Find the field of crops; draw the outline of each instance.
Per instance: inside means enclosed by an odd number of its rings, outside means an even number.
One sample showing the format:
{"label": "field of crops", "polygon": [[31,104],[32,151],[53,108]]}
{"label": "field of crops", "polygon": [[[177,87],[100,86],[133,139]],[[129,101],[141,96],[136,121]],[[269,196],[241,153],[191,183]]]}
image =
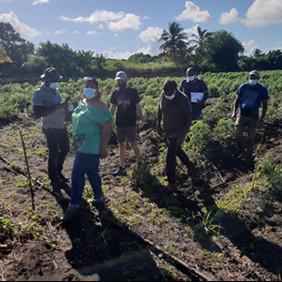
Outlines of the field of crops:
{"label": "field of crops", "polygon": [[[21,84],[7,84],[0,86],[0,122],[13,120],[19,117],[20,113],[25,112],[31,113],[31,103],[32,95],[39,85]],[[234,94],[238,87],[247,80],[247,73],[205,73],[202,77],[206,82],[210,90],[210,97],[225,97],[230,94]],[[131,78],[129,82],[130,85],[138,89],[143,99],[142,104],[145,110],[146,115],[148,119],[154,119],[156,110],[157,101],[162,85],[167,78],[159,77],[154,78]],[[281,105],[282,97],[281,98],[282,86],[282,71],[266,71],[261,73],[261,83],[267,86],[272,99],[269,114],[270,118],[274,117],[274,116],[282,113]],[[78,82],[62,83],[60,86],[60,90],[64,98],[70,97],[73,102],[75,102],[82,98],[82,94],[83,81],[76,81]],[[107,79],[99,82],[104,101],[109,101],[110,94],[111,94],[115,87],[115,83],[113,79]],[[179,77],[174,78],[179,84],[183,78]]]}
{"label": "field of crops", "polygon": [[[52,280],[75,281],[100,279],[106,281],[118,278],[122,281],[150,281],[233,280],[244,281],[281,280],[282,268],[282,71],[266,71],[261,73],[261,83],[268,87],[271,98],[265,125],[258,130],[254,165],[246,164],[234,140],[235,127],[231,115],[236,89],[247,80],[248,73],[207,73],[202,76],[209,86],[210,98],[204,111],[205,120],[194,123],[183,147],[198,169],[192,176],[179,164],[176,191],[166,190],[167,180],[164,174],[165,167],[166,147],[154,128],[159,93],[166,78],[131,78],[129,84],[139,90],[147,123],[139,133],[141,147],[144,158],[140,166],[135,167],[133,155],[128,153],[126,176],[121,178],[112,176],[118,165],[118,148],[113,139],[109,147],[109,156],[101,163],[101,174],[103,178],[103,190],[108,200],[106,207],[102,211],[95,207],[90,186],[86,185],[82,214],[79,220],[70,226],[62,226],[61,217],[68,204],[70,186],[62,188],[60,195],[52,193],[46,172],[47,162],[46,142],[41,130],[39,121],[32,119],[31,97],[38,85],[22,84],[7,84],[0,87],[0,280]],[[60,83],[60,90],[64,99],[69,97],[74,104],[82,98],[83,81]],[[19,128],[24,136],[35,193],[35,211],[32,210],[24,158],[19,135]],[[115,85],[113,78],[99,81],[103,99],[108,102]],[[70,176],[74,155],[73,150],[68,156],[65,166],[65,175]],[[183,78],[174,78],[179,84]]]}

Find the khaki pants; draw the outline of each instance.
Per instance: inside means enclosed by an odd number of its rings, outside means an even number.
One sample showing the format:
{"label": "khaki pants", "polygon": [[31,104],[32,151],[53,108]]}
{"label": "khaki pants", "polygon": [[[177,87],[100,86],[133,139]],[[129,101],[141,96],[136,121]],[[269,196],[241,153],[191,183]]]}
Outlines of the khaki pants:
{"label": "khaki pants", "polygon": [[[236,122],[237,129],[236,134],[236,139],[239,144],[242,148],[247,149],[247,151],[248,157],[252,157],[253,152],[254,148],[256,135],[256,131],[258,126],[258,117],[239,116]],[[247,136],[245,139],[244,134],[245,132]]]}

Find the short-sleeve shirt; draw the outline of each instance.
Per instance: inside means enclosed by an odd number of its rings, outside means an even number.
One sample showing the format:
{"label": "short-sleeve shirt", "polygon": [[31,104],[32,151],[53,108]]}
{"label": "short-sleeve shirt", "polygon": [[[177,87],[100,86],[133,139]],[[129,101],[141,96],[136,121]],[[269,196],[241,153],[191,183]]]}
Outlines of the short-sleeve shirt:
{"label": "short-sleeve shirt", "polygon": [[[49,88],[43,84],[34,94],[33,97],[33,106],[40,106],[46,108],[44,109],[48,109],[60,104],[62,99],[60,94],[58,90],[53,90]],[[48,115],[43,117],[42,120],[42,127],[45,129],[61,129],[65,128],[65,113],[64,109],[58,109]]]}
{"label": "short-sleeve shirt", "polygon": [[255,85],[250,85],[249,83],[245,83],[240,86],[237,91],[237,95],[238,95],[240,99],[240,103],[241,115],[257,117],[259,113],[259,109],[261,105],[262,101],[268,100],[270,99],[267,88],[260,84],[259,83]]}
{"label": "short-sleeve shirt", "polygon": [[117,127],[132,127],[136,126],[137,118],[137,107],[136,105],[140,102],[140,98],[137,89],[129,87],[127,87],[123,89],[118,89],[113,92],[111,98],[111,103],[117,106],[117,108],[116,123]]}
{"label": "short-sleeve shirt", "polygon": [[93,154],[100,155],[102,136],[102,131],[100,123],[108,122],[112,122],[112,116],[108,109],[104,108],[99,108],[93,105],[87,105],[83,102],[80,102],[78,106],[74,111],[72,116],[73,130],[73,139],[74,143],[79,143],[77,148],[79,152],[87,154]]}
{"label": "short-sleeve shirt", "polygon": [[208,88],[205,82],[197,77],[192,81],[183,80],[180,87],[180,90],[186,94],[190,101],[191,101],[191,93],[194,92],[199,92],[204,93],[208,92]]}

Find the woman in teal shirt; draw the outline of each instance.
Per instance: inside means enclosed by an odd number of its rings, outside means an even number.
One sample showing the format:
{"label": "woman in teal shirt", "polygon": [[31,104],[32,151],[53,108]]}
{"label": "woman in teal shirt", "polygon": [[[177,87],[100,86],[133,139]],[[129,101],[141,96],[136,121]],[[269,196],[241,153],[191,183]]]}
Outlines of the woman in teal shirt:
{"label": "woman in teal shirt", "polygon": [[72,118],[73,124],[73,142],[77,152],[74,163],[72,173],[72,193],[69,207],[64,218],[67,221],[73,213],[75,211],[79,208],[82,197],[85,184],[85,176],[87,175],[89,181],[93,189],[94,195],[96,202],[103,202],[104,198],[102,190],[102,182],[99,173],[99,166],[100,158],[106,158],[107,154],[107,146],[110,139],[112,128],[112,117],[105,103],[100,100],[100,96],[98,88],[98,84],[95,78],[87,77],[85,80],[84,94],[86,98],[79,103],[78,107],[74,110]]}

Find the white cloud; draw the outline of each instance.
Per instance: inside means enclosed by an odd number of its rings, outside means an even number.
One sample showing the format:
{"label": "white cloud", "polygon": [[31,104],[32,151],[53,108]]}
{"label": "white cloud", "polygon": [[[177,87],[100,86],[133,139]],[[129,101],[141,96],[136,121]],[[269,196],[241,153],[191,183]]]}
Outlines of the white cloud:
{"label": "white cloud", "polygon": [[49,3],[49,0],[34,0],[32,4],[33,6],[45,4]]}
{"label": "white cloud", "polygon": [[176,20],[181,21],[191,20],[192,21],[198,23],[203,23],[208,22],[211,18],[211,16],[207,10],[205,10],[201,11],[199,7],[192,2],[191,1],[187,1],[185,4],[185,9],[180,15],[176,17]]}
{"label": "white cloud", "polygon": [[229,12],[223,12],[221,15],[220,20],[220,24],[225,25],[226,25],[236,22],[239,18],[239,14],[236,8],[232,8]]}
{"label": "white cloud", "polygon": [[137,15],[130,13],[119,12],[115,12],[104,10],[97,10],[88,17],[83,17],[81,16],[73,18],[65,16],[64,15],[59,18],[64,21],[68,21],[78,23],[82,23],[99,24],[100,22],[99,29],[103,29],[106,25],[108,29],[114,32],[115,32],[127,29],[131,29],[138,30],[142,24],[141,21],[141,17]]}
{"label": "white cloud", "polygon": [[13,26],[16,31],[24,38],[31,39],[39,36],[43,34],[39,31],[20,21],[17,16],[13,11],[12,11],[8,13],[4,13],[0,14],[0,22],[9,23]]}
{"label": "white cloud", "polygon": [[80,34],[79,33],[79,31],[77,30],[75,30],[71,33],[74,35]]}
{"label": "white cloud", "polygon": [[87,35],[92,36],[96,36],[98,34],[97,31],[89,31],[88,30]]}
{"label": "white cloud", "polygon": [[243,44],[245,51],[244,50],[245,55],[252,55],[254,54],[256,49],[257,49],[257,45],[255,41],[254,40],[250,40],[247,42],[243,43]]}
{"label": "white cloud", "polygon": [[104,51],[103,54],[106,58],[117,59],[127,59],[136,52],[124,51],[119,51],[115,48],[111,48],[111,49]]}
{"label": "white cloud", "polygon": [[54,34],[58,35],[62,35],[68,33],[68,30],[64,29],[58,29],[60,30],[56,30],[55,29]]}
{"label": "white cloud", "polygon": [[152,43],[157,42],[160,38],[162,34],[163,30],[162,28],[158,27],[148,27],[148,28],[141,32],[139,36],[140,39],[145,43]]}
{"label": "white cloud", "polygon": [[162,34],[163,30],[162,28],[158,27],[151,27],[153,26],[149,27],[140,33],[139,37],[143,42],[147,44],[147,46],[140,48],[137,51],[137,53],[141,53],[153,55],[156,55],[160,53],[159,44],[158,40],[159,40]]}
{"label": "white cloud", "polygon": [[155,44],[151,44],[150,46],[140,48],[134,53],[139,53],[148,54],[152,56],[153,56],[157,55],[161,53],[159,46],[156,42]]}
{"label": "white cloud", "polygon": [[105,22],[113,21],[122,19],[122,18],[124,15],[124,13],[122,12],[115,13],[115,12],[104,10],[97,10],[88,17],[81,17],[72,18],[64,16],[61,16],[60,18],[61,20],[74,22],[81,23],[87,23],[94,24],[98,23]]}
{"label": "white cloud", "polygon": [[247,11],[246,18],[244,21],[245,25],[249,27],[259,27],[268,25],[273,24],[281,24],[282,22],[282,1],[280,0],[254,0],[254,1]]}
{"label": "white cloud", "polygon": [[114,22],[110,22],[108,25],[109,30],[116,32],[121,31],[126,29],[130,29],[139,30],[142,24],[140,18],[141,17],[134,14],[126,14],[121,20]]}

